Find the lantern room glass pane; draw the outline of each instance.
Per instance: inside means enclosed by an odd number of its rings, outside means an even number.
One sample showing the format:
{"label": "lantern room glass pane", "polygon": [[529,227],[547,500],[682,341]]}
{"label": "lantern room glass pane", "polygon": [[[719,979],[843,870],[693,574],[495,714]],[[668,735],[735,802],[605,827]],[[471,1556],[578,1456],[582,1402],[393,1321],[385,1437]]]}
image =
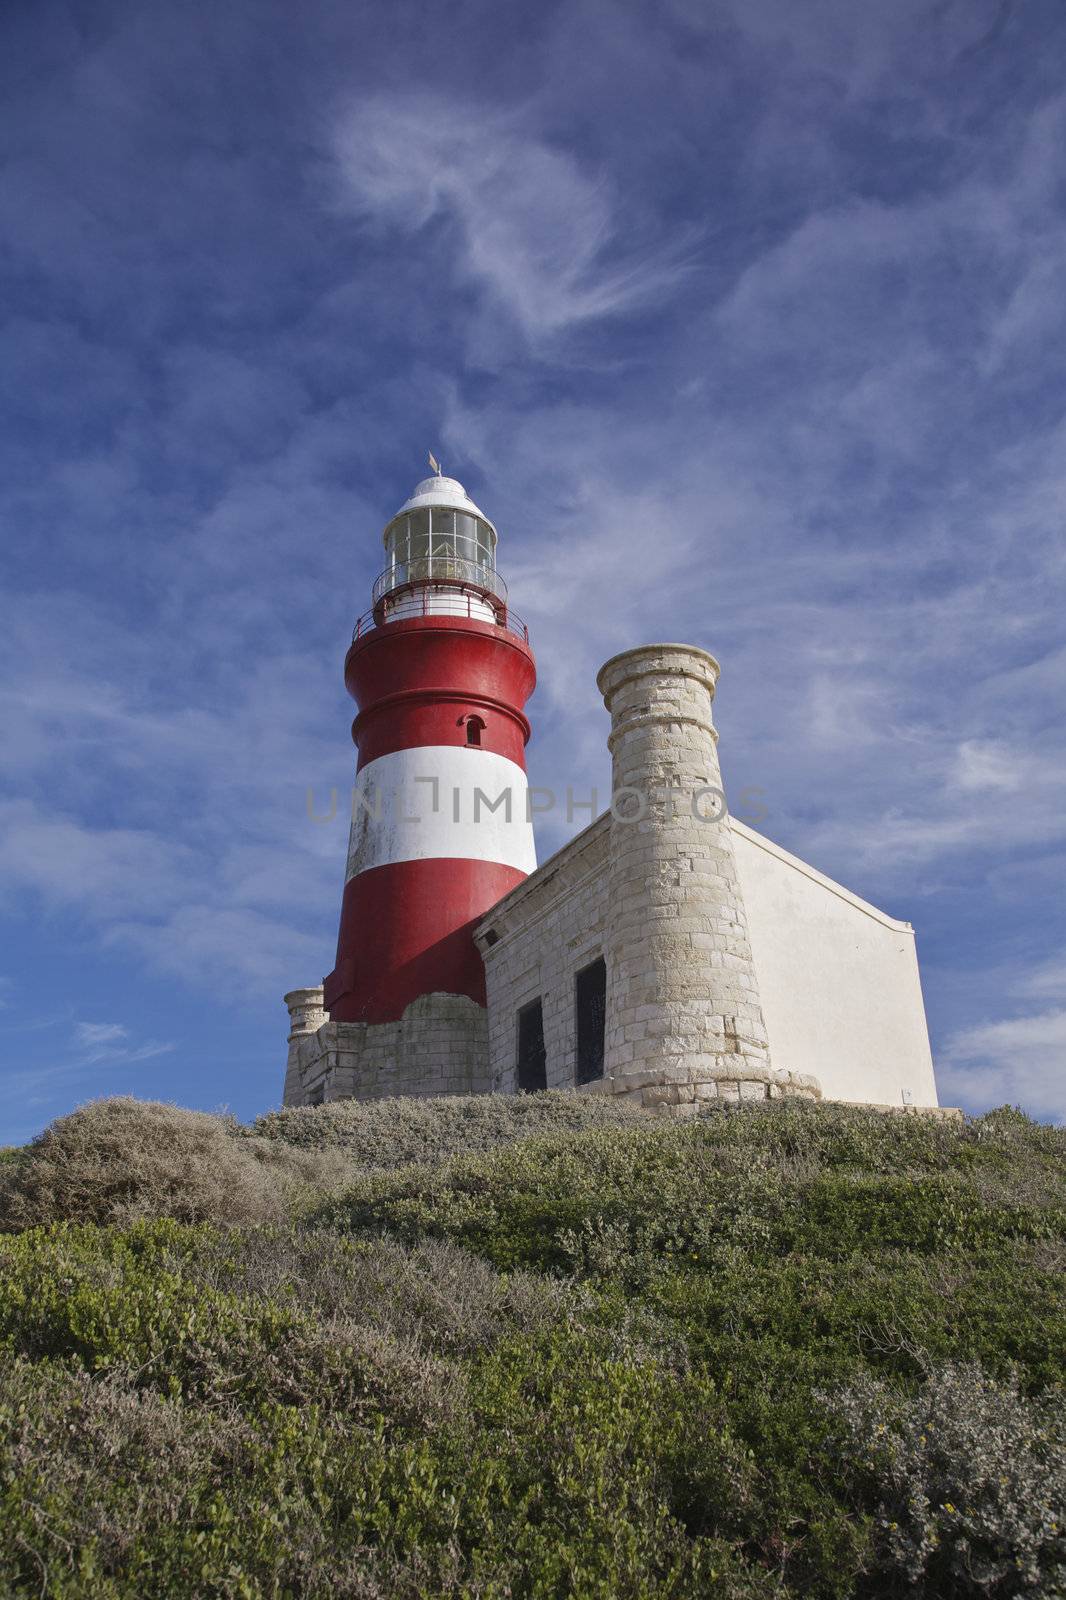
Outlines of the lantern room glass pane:
{"label": "lantern room glass pane", "polygon": [[426,510],[418,510],[410,513],[408,519],[408,528],[407,555],[413,560],[428,557],[430,550],[430,538],[429,515]]}
{"label": "lantern room glass pane", "polygon": [[460,512],[455,514],[456,530],[456,551],[458,558],[473,563],[478,561],[478,550],[476,534],[476,519],[468,514]]}
{"label": "lantern room glass pane", "polygon": [[495,575],[495,537],[490,525],[476,515],[444,506],[415,508],[396,517],[387,529],[385,573],[375,586],[375,597],[414,583],[469,584],[502,596],[505,592]]}
{"label": "lantern room glass pane", "polygon": [[453,511],[435,508],[431,509],[431,549],[434,557],[454,558],[454,515]]}
{"label": "lantern room glass pane", "polygon": [[494,569],[494,545],[491,531],[485,523],[478,518],[477,523],[477,530],[478,560],[479,564]]}
{"label": "lantern room glass pane", "polygon": [[388,532],[386,546],[386,551],[391,564],[404,562],[407,557],[407,517],[402,517],[393,523]]}

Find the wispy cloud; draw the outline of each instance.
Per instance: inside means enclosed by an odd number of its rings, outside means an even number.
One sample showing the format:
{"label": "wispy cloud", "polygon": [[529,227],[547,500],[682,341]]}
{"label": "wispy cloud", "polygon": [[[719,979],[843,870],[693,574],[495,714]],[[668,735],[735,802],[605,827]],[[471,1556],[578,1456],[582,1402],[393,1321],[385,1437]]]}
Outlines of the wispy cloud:
{"label": "wispy cloud", "polygon": [[[1036,964],[1017,980],[1014,986],[1015,993],[1023,998],[1048,1001],[1059,1000],[1066,1002],[1066,948],[1055,953],[1046,960]],[[1062,1071],[1066,1077],[1066,1058],[1064,1058]]]}
{"label": "wispy cloud", "polygon": [[74,1041],[79,1054],[71,1064],[73,1072],[103,1062],[130,1064],[152,1059],[157,1056],[173,1052],[175,1043],[147,1040],[139,1043],[132,1039],[130,1030],[125,1024],[83,1021],[76,1024]]}
{"label": "wispy cloud", "polygon": [[395,231],[403,249],[430,251],[446,273],[452,261],[456,270],[509,311],[532,339],[558,334],[575,324],[640,308],[654,296],[668,293],[686,269],[681,254],[691,239],[675,234],[668,244],[655,234],[650,213],[644,219],[644,245],[632,198],[624,199],[610,173],[592,171],[564,147],[545,138],[519,109],[493,110],[474,101],[458,107],[454,95],[388,91],[363,100],[344,120],[337,134],[337,148],[353,206]]}
{"label": "wispy cloud", "polygon": [[1066,1121],[1066,1009],[1051,1008],[959,1030],[948,1038],[940,1060],[941,1099],[946,1103],[956,1098],[976,1110],[1003,1104],[1019,1105],[1031,1114],[1061,1122]]}
{"label": "wispy cloud", "polygon": [[[23,1141],[44,1124],[92,1095],[144,1093],[144,1075],[149,1063],[175,1053],[177,1041],[142,1038],[127,1023],[79,1021],[64,1028],[65,1040],[54,1037],[46,1050],[37,1050],[31,1060],[21,1054],[27,1041],[20,1037],[18,1051],[6,1062],[3,1077],[7,1107],[4,1120],[4,1138],[8,1141]],[[53,1034],[58,1031],[58,1023],[54,1023]]]}
{"label": "wispy cloud", "polygon": [[80,1022],[76,1030],[77,1041],[82,1047],[94,1048],[113,1045],[128,1038],[128,1029],[121,1024]]}

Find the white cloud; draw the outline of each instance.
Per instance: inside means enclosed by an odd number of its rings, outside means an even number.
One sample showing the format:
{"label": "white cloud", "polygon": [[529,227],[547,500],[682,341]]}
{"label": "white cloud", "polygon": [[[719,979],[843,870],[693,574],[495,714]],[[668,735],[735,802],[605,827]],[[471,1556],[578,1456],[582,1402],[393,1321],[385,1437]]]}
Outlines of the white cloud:
{"label": "white cloud", "polygon": [[1061,950],[1029,970],[1013,985],[1013,993],[1031,999],[1050,1001],[1056,1000],[1066,1002],[1066,950]]}
{"label": "white cloud", "polygon": [[[140,923],[114,924],[108,941],[137,951],[158,970],[171,973],[204,990],[226,997],[237,984],[243,997],[278,997],[289,987],[319,982],[331,963],[333,951],[330,942],[294,928],[288,918],[270,916],[249,907],[202,903],[177,906],[158,927]],[[333,872],[333,894],[329,902],[330,910],[339,912],[339,875]]]}
{"label": "white cloud", "polygon": [[632,202],[624,203],[607,177],[587,172],[571,154],[524,130],[521,117],[479,109],[475,101],[459,106],[454,98],[389,92],[364,100],[339,128],[336,148],[355,207],[398,227],[398,247],[431,254],[444,267],[456,250],[463,275],[482,286],[533,337],[556,334],[579,322],[632,309],[675,283],[684,270],[676,237],[668,248],[657,242],[634,248],[626,242],[639,235]]}
{"label": "white cloud", "polygon": [[112,1045],[128,1037],[128,1029],[122,1024],[79,1022],[76,1029],[77,1042],[84,1047],[95,1048],[101,1046]]}
{"label": "white cloud", "polygon": [[70,1032],[66,1046],[58,1045],[46,1052],[36,1051],[36,1059],[15,1065],[17,1058],[8,1048],[12,1063],[3,1074],[8,1117],[2,1140],[22,1143],[53,1117],[66,1113],[88,1094],[124,1094],[142,1092],[143,1074],[130,1070],[177,1050],[176,1042],[148,1038],[139,1042],[124,1023],[78,1021]]}
{"label": "white cloud", "polygon": [[195,852],[148,830],[131,828],[93,828],[70,817],[43,812],[31,800],[0,802],[0,888],[34,891],[50,906],[75,906],[98,921],[133,910],[150,913],[154,905],[179,895],[187,873],[196,867]]}
{"label": "white cloud", "polygon": [[[874,868],[887,876],[902,868],[921,869],[955,858],[975,883],[1013,852],[1052,848],[1066,837],[1066,821],[1061,802],[1066,756],[1058,753],[1041,760],[982,741],[968,742],[969,747],[938,746],[935,730],[927,728],[917,748],[900,734],[882,739],[872,751],[868,773],[875,782],[866,794],[858,781],[847,792],[833,795],[827,782],[820,789],[830,803],[829,814],[807,828],[807,846],[818,855]],[[878,803],[877,782],[880,778],[889,803]],[[965,852],[978,853],[966,864]]]}
{"label": "white cloud", "polygon": [[[1011,0],[969,0],[930,7],[927,0],[898,0],[891,6],[856,6],[849,0],[809,0],[802,8],[787,0],[738,0],[727,8],[736,26],[755,45],[776,50],[791,64],[813,74],[827,75],[846,85],[851,96],[875,92],[891,72],[904,73],[917,52],[922,56],[922,66],[942,73],[958,59],[996,40]],[[708,7],[703,0],[670,0],[670,8],[693,27],[721,27],[721,8]]]}
{"label": "white cloud", "polygon": [[1034,1116],[1066,1122],[1066,1009],[1050,1008],[1045,1011],[989,1022],[955,1032],[938,1058],[937,1075],[943,1103],[957,1099],[974,1109],[986,1109],[1005,1103],[1016,1104]]}
{"label": "white cloud", "polygon": [[1014,792],[1023,785],[1026,764],[1018,755],[1003,744],[987,740],[966,740],[959,745],[956,754],[956,766],[954,780],[962,790],[987,790],[991,789]]}
{"label": "white cloud", "polygon": [[901,737],[901,731],[891,725],[891,697],[883,680],[870,680],[854,669],[850,671],[813,672],[808,685],[808,720],[806,724],[813,742],[821,748],[843,748],[854,751],[883,742],[886,738],[896,740]]}
{"label": "white cloud", "polygon": [[170,1052],[175,1048],[175,1044],[150,1040],[139,1043],[132,1041],[129,1028],[121,1023],[100,1023],[81,1021],[76,1024],[74,1038],[77,1055],[71,1062],[53,1069],[58,1072],[76,1075],[83,1068],[104,1063],[119,1065],[145,1061]]}

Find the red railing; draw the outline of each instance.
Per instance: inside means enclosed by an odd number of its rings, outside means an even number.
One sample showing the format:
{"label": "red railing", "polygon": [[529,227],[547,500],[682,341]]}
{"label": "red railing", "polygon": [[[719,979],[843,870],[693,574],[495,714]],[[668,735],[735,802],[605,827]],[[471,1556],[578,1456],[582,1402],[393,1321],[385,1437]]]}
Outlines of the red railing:
{"label": "red railing", "polygon": [[424,583],[435,584],[442,583],[491,596],[494,602],[507,604],[507,585],[493,567],[453,556],[437,554],[394,563],[376,578],[372,590],[372,603],[376,607],[379,601],[398,590],[405,590]]}
{"label": "red railing", "polygon": [[353,643],[372,631],[393,622],[424,616],[456,616],[478,621],[488,621],[520,638],[528,645],[529,639],[528,627],[505,603],[481,589],[463,585],[417,583],[393,591],[357,620],[353,633]]}

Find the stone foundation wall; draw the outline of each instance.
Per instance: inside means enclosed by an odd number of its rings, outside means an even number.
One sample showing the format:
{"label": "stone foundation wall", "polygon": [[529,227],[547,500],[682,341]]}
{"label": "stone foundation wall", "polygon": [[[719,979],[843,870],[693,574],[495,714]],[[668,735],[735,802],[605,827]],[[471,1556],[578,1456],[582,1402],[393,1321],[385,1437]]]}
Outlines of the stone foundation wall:
{"label": "stone foundation wall", "polygon": [[399,1021],[382,1024],[348,1023],[324,1020],[313,1030],[308,1026],[290,1036],[290,1055],[286,1078],[284,1105],[297,1106],[352,1097],[367,1101],[391,1097],[485,1093],[490,1089],[487,1015],[483,1007],[463,995],[431,994],[413,1001]]}
{"label": "stone foundation wall", "polygon": [[733,1067],[720,1067],[712,1078],[704,1067],[687,1079],[664,1082],[662,1072],[653,1065],[644,1073],[626,1075],[623,1097],[647,1108],[679,1116],[694,1115],[709,1105],[742,1101],[790,1098],[821,1100],[822,1092],[817,1078],[813,1075],[766,1067],[747,1062]]}

